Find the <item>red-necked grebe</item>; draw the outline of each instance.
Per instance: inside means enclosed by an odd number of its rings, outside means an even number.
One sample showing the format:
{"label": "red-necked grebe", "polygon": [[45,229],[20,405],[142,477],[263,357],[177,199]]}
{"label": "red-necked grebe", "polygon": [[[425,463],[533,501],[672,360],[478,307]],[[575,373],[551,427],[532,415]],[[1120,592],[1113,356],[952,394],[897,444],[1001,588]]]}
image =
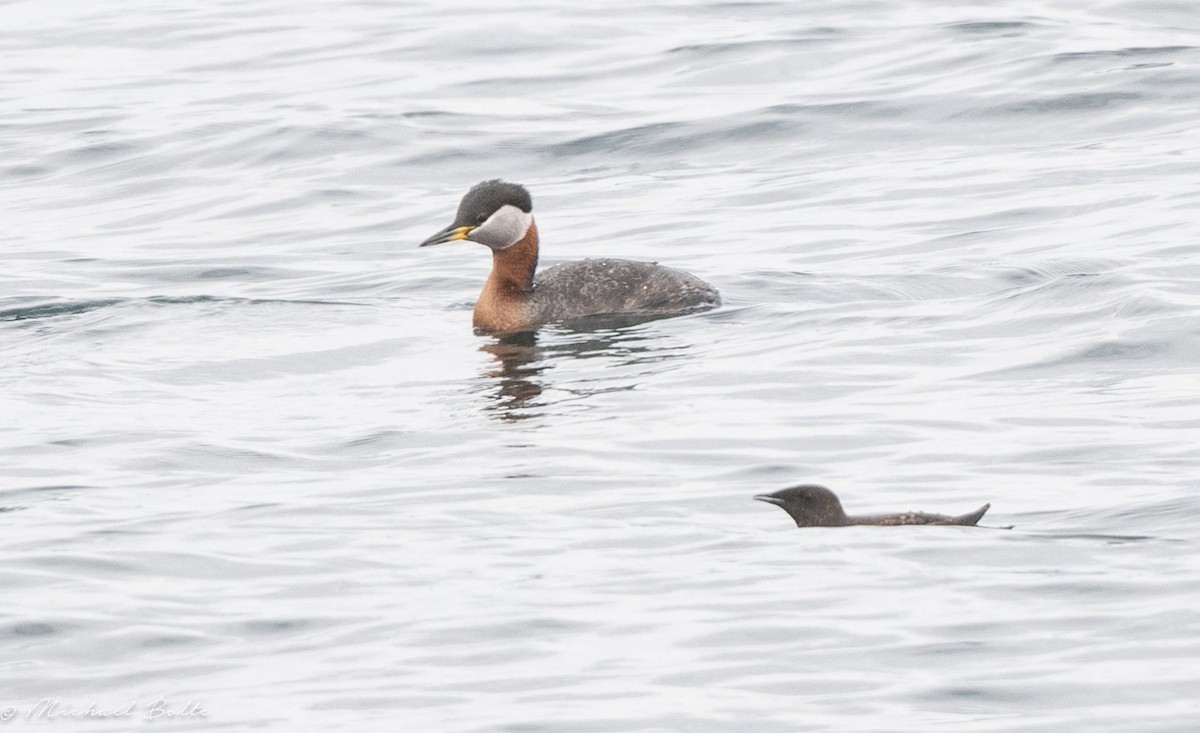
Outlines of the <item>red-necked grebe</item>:
{"label": "red-necked grebe", "polygon": [[591,259],[559,265],[536,275],[539,242],[529,192],[520,185],[491,179],[473,186],[461,200],[454,222],[419,246],[466,240],[484,244],[493,251],[493,267],[474,308],[473,323],[477,330],[493,332],[530,330],[545,323],[580,319],[592,316],[657,316],[680,315],[716,307],[722,303],[718,291],[707,283],[683,271],[651,263],[616,259]]}
{"label": "red-necked grebe", "polygon": [[913,512],[898,514],[859,516],[847,516],[838,498],[831,490],[819,485],[800,485],[772,493],[754,496],[755,499],[777,505],[786,511],[795,521],[798,527],[837,527],[855,525],[874,525],[887,526],[910,525],[952,525],[975,526],[991,506],[986,504],[973,512],[958,516]]}

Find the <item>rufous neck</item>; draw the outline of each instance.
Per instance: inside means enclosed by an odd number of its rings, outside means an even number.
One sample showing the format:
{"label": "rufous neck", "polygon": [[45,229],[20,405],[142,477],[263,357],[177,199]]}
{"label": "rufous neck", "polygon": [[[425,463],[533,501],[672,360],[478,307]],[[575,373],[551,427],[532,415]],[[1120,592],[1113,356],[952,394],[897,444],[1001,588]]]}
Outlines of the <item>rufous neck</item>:
{"label": "rufous neck", "polygon": [[487,287],[504,296],[511,297],[515,295],[528,293],[531,289],[538,262],[538,234],[536,224],[532,219],[523,238],[508,248],[493,251],[493,264]]}

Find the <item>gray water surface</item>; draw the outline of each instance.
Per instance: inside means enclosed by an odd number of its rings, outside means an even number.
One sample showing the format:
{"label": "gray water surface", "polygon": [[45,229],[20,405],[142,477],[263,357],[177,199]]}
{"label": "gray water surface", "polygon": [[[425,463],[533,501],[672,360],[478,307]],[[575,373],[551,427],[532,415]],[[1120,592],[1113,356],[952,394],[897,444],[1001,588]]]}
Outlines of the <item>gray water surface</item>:
{"label": "gray water surface", "polygon": [[[609,3],[604,5],[427,3],[38,3],[0,6],[0,474],[0,728],[98,730],[521,731],[1197,731],[1200,695],[1200,11],[1193,3]],[[547,265],[593,255],[655,260],[696,273],[723,291],[722,309],[680,318],[588,330],[547,327],[528,340],[473,335],[469,312],[490,264],[482,246],[415,247],[450,221],[463,191],[497,175],[530,186]],[[833,486],[850,511],[967,511],[991,501],[986,528],[801,529],[752,495],[807,481]]]}

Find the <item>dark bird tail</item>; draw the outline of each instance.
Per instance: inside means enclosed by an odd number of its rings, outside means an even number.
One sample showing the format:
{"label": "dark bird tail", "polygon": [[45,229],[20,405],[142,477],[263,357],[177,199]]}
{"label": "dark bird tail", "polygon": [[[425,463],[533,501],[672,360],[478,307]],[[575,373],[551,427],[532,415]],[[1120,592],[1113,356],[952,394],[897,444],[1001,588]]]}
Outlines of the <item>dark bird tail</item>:
{"label": "dark bird tail", "polygon": [[955,518],[955,524],[967,526],[975,526],[990,508],[990,502],[975,511]]}

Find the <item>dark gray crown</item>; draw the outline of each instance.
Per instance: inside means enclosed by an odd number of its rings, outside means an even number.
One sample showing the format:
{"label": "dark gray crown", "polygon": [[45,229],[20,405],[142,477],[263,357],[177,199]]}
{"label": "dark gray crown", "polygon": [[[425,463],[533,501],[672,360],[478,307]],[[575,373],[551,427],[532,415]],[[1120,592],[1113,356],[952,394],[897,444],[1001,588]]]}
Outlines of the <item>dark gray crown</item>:
{"label": "dark gray crown", "polygon": [[459,226],[464,225],[476,226],[484,221],[504,205],[512,205],[527,213],[531,212],[532,208],[531,196],[525,188],[519,184],[506,182],[499,179],[494,179],[481,182],[472,187],[464,196],[460,203],[454,224]]}

